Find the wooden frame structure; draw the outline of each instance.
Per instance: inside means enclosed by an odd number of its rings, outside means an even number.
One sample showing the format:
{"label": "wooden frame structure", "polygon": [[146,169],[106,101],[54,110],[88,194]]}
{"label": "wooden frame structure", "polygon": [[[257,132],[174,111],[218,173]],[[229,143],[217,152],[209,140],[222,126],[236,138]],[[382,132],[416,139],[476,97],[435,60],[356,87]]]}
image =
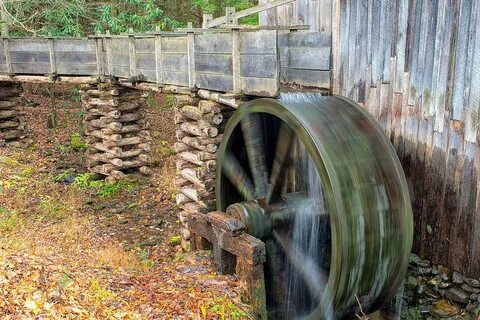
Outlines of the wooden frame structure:
{"label": "wooden frame structure", "polygon": [[151,82],[160,86],[173,85],[194,89],[206,89],[215,91],[258,96],[275,97],[279,93],[281,85],[315,86],[326,89],[330,89],[330,39],[319,33],[293,32],[286,30],[256,30],[228,29],[200,32],[188,28],[186,32],[159,32],[148,34],[131,34],[116,36],[107,34],[86,38],[3,38],[0,43],[0,73],[8,75],[93,76],[101,76],[127,79],[133,82]]}

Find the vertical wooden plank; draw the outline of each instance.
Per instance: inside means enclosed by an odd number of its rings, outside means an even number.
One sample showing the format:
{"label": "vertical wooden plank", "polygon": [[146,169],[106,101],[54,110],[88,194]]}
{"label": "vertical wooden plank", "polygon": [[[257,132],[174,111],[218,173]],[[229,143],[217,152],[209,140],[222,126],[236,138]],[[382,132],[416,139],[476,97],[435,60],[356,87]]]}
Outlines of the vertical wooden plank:
{"label": "vertical wooden plank", "polygon": [[340,14],[341,12],[340,20],[340,71],[339,69],[340,77],[340,94],[347,96],[348,80],[348,70],[349,40],[348,32],[349,30],[349,16],[350,12],[349,5],[349,0],[341,0],[340,5]]}
{"label": "vertical wooden plank", "polygon": [[416,73],[418,69],[417,66],[420,43],[420,31],[422,20],[422,12],[423,2],[419,0],[414,0],[414,5],[410,11],[409,9],[409,49],[408,62],[409,82],[408,105],[413,106],[415,105],[416,89]]}
{"label": "vertical wooden plank", "polygon": [[4,53],[6,58],[6,62],[7,70],[8,74],[13,74],[13,70],[10,53],[9,44],[9,39],[7,38],[3,38],[4,49]]}
{"label": "vertical wooden plank", "polygon": [[472,2],[468,0],[461,0],[458,32],[456,34],[457,41],[456,42],[456,49],[455,54],[456,58],[455,63],[455,70],[452,107],[453,108],[452,119],[459,120],[461,119],[461,115],[463,108],[463,104],[465,88],[465,83],[466,63],[469,40],[470,19],[472,6]]}
{"label": "vertical wooden plank", "polygon": [[162,40],[162,35],[160,34],[156,34],[155,37],[155,54],[156,74],[156,83],[159,84],[163,84],[163,77],[162,73],[163,71],[163,67],[162,62],[163,64],[162,55],[162,48],[161,44]]}
{"label": "vertical wooden plank", "polygon": [[396,51],[396,76],[394,80],[394,92],[399,92],[400,94],[403,90],[403,83],[405,67],[406,51],[407,26],[408,18],[408,0],[399,0],[398,5],[398,24],[397,28]]}
{"label": "vertical wooden plank", "polygon": [[[428,23],[430,16],[429,7],[430,1],[423,1],[421,8],[421,19],[419,23],[419,29],[416,31],[420,33],[419,38],[418,48],[418,52],[416,56],[416,64],[414,69],[413,66],[410,72],[413,76],[411,86],[411,93],[414,105],[416,101],[422,95],[423,87],[424,68],[428,29]],[[420,107],[420,111],[423,112],[423,100],[418,106]]]}
{"label": "vertical wooden plank", "polygon": [[367,59],[367,49],[368,27],[368,1],[358,1],[358,16],[357,21],[358,27],[357,56],[357,60],[355,68],[357,88],[357,100],[360,104],[365,102],[366,78],[366,71],[368,62]]}
{"label": "vertical wooden plank", "polygon": [[95,50],[97,66],[97,72],[99,76],[105,74],[105,70],[104,63],[105,62],[104,58],[103,43],[102,38],[96,37],[95,40]]}
{"label": "vertical wooden plank", "polygon": [[135,41],[135,37],[132,35],[131,34],[128,38],[129,50],[129,55],[130,73],[130,77],[135,77],[137,76],[136,63],[136,54]]}
{"label": "vertical wooden plank", "polygon": [[188,32],[187,35],[187,39],[188,61],[188,71],[189,87],[194,89],[195,85],[195,36],[194,32]]}
{"label": "vertical wooden plank", "polygon": [[433,92],[432,83],[436,81],[434,69],[436,55],[439,55],[439,47],[442,47],[440,42],[443,35],[436,32],[441,30],[442,26],[442,21],[438,21],[438,13],[442,14],[441,9],[439,11],[439,1],[431,1],[433,2],[428,2],[426,32],[425,45],[425,59],[421,71],[423,75],[422,84],[422,92],[421,92],[423,111],[423,116],[430,116],[434,115],[433,104],[432,100],[435,93]]}
{"label": "vertical wooden plank", "polygon": [[332,92],[335,94],[340,94],[340,90],[341,86],[340,81],[340,74],[341,52],[341,22],[341,0],[334,0],[333,5],[333,12],[332,35],[332,68],[333,66],[332,75],[333,78],[332,83]]}
{"label": "vertical wooden plank", "polygon": [[382,8],[382,0],[372,0],[371,13],[371,35],[370,33],[371,41],[371,55],[370,59],[371,63],[371,85],[375,87],[377,82],[380,78],[380,67],[381,37],[381,24],[382,14],[381,16]]}
{"label": "vertical wooden plank", "polygon": [[233,90],[235,94],[241,93],[241,61],[240,50],[241,46],[240,42],[241,40],[240,33],[240,29],[232,29],[232,58],[233,80]]}
{"label": "vertical wooden plank", "polygon": [[349,13],[348,36],[348,61],[347,74],[348,74],[346,86],[347,91],[346,93],[348,97],[355,101],[357,100],[357,95],[355,91],[356,84],[355,81],[355,66],[357,55],[356,49],[357,35],[357,20],[358,10],[357,5],[359,0],[349,0]]}
{"label": "vertical wooden plank", "polygon": [[[114,76],[113,71],[113,60],[112,43],[114,40],[114,39],[110,37],[105,37],[107,38],[103,38],[104,45],[106,50],[106,56],[108,75],[110,76]],[[108,34],[109,34],[108,30],[107,33]]]}
{"label": "vertical wooden plank", "polygon": [[395,7],[394,0],[383,0],[382,3],[381,30],[381,53],[380,51],[381,58],[380,67],[382,75],[381,74],[382,82],[386,83],[390,81],[390,66],[392,54],[392,44],[394,32],[394,22]]}
{"label": "vertical wooden plank", "polygon": [[57,72],[56,64],[55,51],[55,41],[53,38],[49,38],[48,40],[49,46],[49,51],[50,67],[50,71],[52,75],[56,74]]}
{"label": "vertical wooden plank", "polygon": [[320,0],[322,1],[318,1],[318,5],[317,12],[319,16],[318,29],[319,32],[322,32],[327,34],[331,34],[332,32],[332,26],[333,18],[332,20],[333,10],[335,0]]}

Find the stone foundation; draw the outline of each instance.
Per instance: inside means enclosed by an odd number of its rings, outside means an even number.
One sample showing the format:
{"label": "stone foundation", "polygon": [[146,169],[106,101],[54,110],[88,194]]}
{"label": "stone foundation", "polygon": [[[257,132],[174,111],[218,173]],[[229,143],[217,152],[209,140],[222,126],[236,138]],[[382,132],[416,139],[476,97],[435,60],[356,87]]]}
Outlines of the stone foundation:
{"label": "stone foundation", "polygon": [[183,209],[179,214],[179,218],[182,224],[182,247],[186,250],[190,250],[191,233],[187,227],[188,213],[205,213],[215,210],[215,192],[216,160],[216,152],[222,139],[223,130],[228,119],[235,109],[216,102],[187,95],[176,95],[175,100],[175,122],[177,127],[175,149],[177,156],[176,168],[177,172],[175,183],[177,190],[176,203]]}
{"label": "stone foundation", "polygon": [[24,122],[23,118],[24,112],[20,102],[21,102],[20,94],[22,93],[22,87],[20,83],[6,82],[0,82],[0,145],[8,144],[8,145],[20,147],[26,143],[26,135]]}
{"label": "stone foundation", "polygon": [[85,132],[89,146],[87,157],[89,171],[105,176],[111,182],[124,178],[127,173],[138,171],[144,174],[149,174],[150,170],[148,166],[149,162],[150,143],[151,139],[148,122],[143,111],[146,105],[145,98],[141,91],[124,87],[113,83],[102,83],[98,84],[86,84],[82,86],[82,102],[86,112],[84,120],[85,126]]}
{"label": "stone foundation", "polygon": [[402,289],[400,291],[403,295],[399,295],[396,304],[401,306],[401,311],[402,315],[408,315],[407,319],[422,319],[430,317],[436,318],[463,319],[477,319],[480,315],[480,281],[477,279],[468,278],[446,267],[438,265],[433,265],[430,261],[420,259],[417,255],[412,254],[410,260],[408,274]]}

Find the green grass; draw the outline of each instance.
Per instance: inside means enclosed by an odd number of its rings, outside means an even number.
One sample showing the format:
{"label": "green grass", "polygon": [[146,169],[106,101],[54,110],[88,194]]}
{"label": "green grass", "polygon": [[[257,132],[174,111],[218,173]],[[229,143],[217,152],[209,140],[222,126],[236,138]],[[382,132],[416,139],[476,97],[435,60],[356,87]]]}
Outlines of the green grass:
{"label": "green grass", "polygon": [[10,211],[2,207],[0,207],[0,234],[10,232],[16,229],[20,222],[20,218],[16,212],[14,211]]}
{"label": "green grass", "polygon": [[137,184],[132,181],[123,180],[112,184],[106,182],[102,180],[95,180],[95,174],[89,173],[84,173],[76,177],[74,181],[74,185],[83,190],[91,190],[95,192],[100,198],[108,198],[117,195],[122,192],[133,192],[137,188]]}

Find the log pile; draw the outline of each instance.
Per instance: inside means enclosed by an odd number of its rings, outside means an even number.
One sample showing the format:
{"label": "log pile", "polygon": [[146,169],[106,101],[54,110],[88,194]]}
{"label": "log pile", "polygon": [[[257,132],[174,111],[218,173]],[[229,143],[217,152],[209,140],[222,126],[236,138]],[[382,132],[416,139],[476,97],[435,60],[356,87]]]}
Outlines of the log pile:
{"label": "log pile", "polygon": [[176,203],[183,209],[179,214],[179,219],[182,224],[182,247],[188,251],[191,235],[187,223],[189,213],[206,213],[215,209],[216,152],[221,141],[224,128],[227,121],[234,109],[210,100],[204,100],[186,95],[176,95],[175,103],[176,142],[174,146],[177,156],[176,166],[177,172],[175,184],[177,190]]}
{"label": "log pile", "polygon": [[144,115],[145,100],[141,91],[127,88],[111,83],[101,83],[97,84],[86,84],[82,86],[82,102],[86,113],[84,118],[85,132],[89,146],[87,160],[90,171],[107,177],[107,181],[113,182],[124,178],[127,173],[137,171],[147,175],[150,173],[149,162],[150,143],[151,139],[148,122]]}
{"label": "log pile", "polygon": [[23,121],[24,112],[20,104],[21,100],[20,95],[22,91],[22,87],[20,83],[2,82],[0,84],[0,144],[4,144],[6,143],[13,146],[21,146],[23,141],[26,137],[25,127]]}

